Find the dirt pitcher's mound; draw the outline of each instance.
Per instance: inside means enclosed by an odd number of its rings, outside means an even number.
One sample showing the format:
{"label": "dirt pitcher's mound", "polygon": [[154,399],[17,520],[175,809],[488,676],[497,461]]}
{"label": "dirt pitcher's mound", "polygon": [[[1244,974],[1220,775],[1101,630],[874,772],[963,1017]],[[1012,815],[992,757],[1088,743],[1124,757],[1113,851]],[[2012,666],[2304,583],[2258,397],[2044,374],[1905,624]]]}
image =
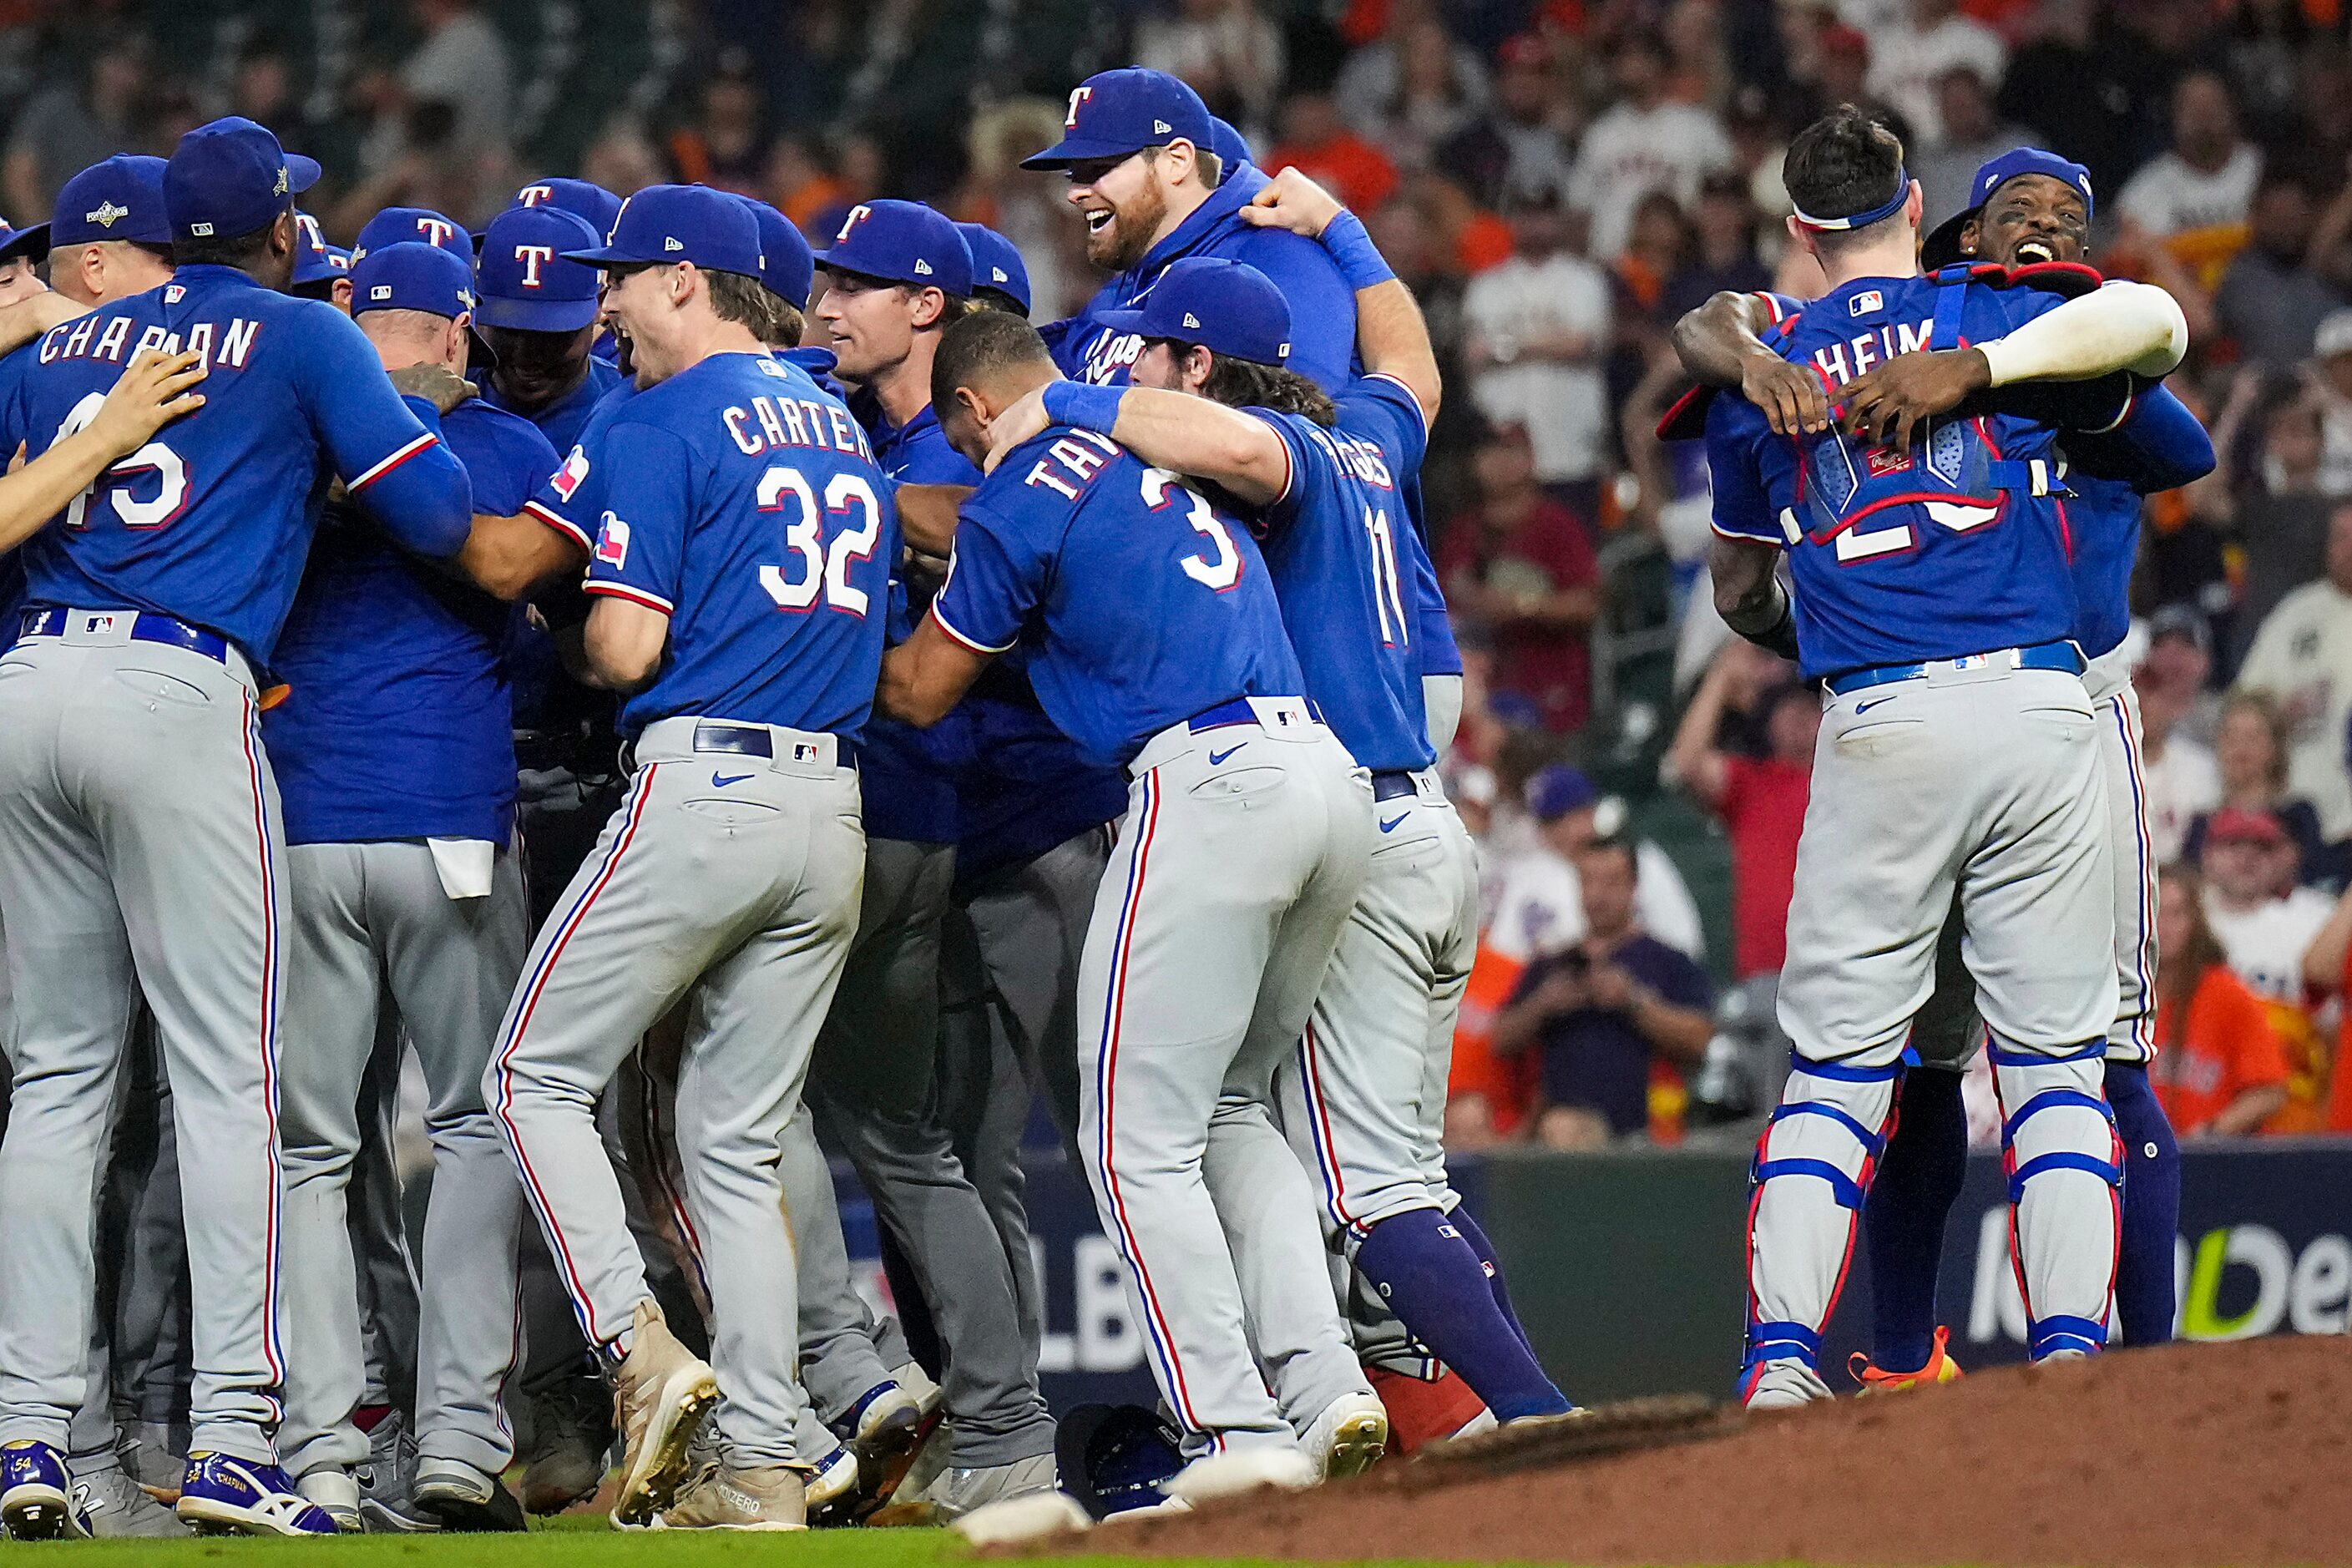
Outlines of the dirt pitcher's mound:
{"label": "dirt pitcher's mound", "polygon": [[2084,1364],[1991,1371],[1944,1387],[1754,1418],[1705,1440],[1496,1475],[1473,1465],[1386,1464],[1360,1480],[1269,1500],[1244,1500],[1182,1518],[1108,1526],[1068,1542],[1068,1551],[1281,1559],[1412,1559],[1674,1564],[1759,1563],[2070,1565],[2074,1568],[2249,1568],[2263,1564],[2352,1564],[2352,1341],[2332,1336],[2118,1352]]}

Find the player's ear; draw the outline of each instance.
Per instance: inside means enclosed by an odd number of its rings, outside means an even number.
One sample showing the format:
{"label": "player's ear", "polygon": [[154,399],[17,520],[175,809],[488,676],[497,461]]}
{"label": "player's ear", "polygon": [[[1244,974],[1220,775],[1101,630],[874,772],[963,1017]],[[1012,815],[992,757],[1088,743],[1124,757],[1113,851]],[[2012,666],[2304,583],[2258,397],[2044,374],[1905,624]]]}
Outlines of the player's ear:
{"label": "player's ear", "polygon": [[1818,249],[1811,228],[1792,215],[1784,218],[1785,227],[1792,242],[1806,252],[1817,254]]}
{"label": "player's ear", "polygon": [[983,436],[992,421],[992,416],[985,402],[976,389],[959,385],[954,392],[955,402],[976,425]]}
{"label": "player's ear", "polygon": [[1958,237],[1958,247],[1964,257],[1974,258],[1979,255],[1981,243],[1981,218],[1969,218],[1963,226]]}
{"label": "player's ear", "polygon": [[1924,193],[1922,184],[1916,179],[1909,181],[1906,209],[1906,220],[1914,229],[1922,226],[1924,214]]}

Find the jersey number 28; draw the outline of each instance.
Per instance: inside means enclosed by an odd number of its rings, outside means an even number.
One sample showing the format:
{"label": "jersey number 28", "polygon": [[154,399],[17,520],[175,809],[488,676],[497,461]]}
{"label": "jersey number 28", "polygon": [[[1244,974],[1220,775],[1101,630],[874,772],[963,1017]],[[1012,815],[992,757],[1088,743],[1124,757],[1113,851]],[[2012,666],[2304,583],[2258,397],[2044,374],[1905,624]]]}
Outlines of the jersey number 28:
{"label": "jersey number 28", "polygon": [[[783,540],[793,560],[783,566],[762,565],[759,572],[761,587],[782,611],[806,612],[822,599],[830,607],[862,618],[868,609],[869,594],[850,582],[852,567],[874,554],[881,531],[880,503],[866,477],[849,472],[836,473],[825,485],[822,506],[809,480],[796,468],[780,466],[768,468],[759,481],[755,497],[761,511],[791,511]],[[824,521],[829,516],[854,516],[858,520],[824,542]]]}
{"label": "jersey number 28", "polygon": [[[190,489],[184,459],[159,441],[152,441],[102,473],[92,484],[67,504],[64,526],[77,531],[89,526],[89,508],[102,497],[128,529],[157,530],[175,521],[188,505]],[[96,416],[106,395],[93,391],[77,403],[57,430],[52,445],[83,430]],[[153,474],[158,481],[154,495],[143,500],[129,493],[142,475]]]}

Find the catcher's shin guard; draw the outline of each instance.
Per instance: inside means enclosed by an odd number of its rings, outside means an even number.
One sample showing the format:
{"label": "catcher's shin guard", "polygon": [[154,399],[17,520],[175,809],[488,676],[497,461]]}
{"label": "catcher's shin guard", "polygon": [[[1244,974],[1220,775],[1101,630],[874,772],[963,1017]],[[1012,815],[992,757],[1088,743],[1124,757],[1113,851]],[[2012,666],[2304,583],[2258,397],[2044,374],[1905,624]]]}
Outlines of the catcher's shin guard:
{"label": "catcher's shin guard", "polygon": [[1767,1124],[1751,1173],[1749,1224],[1749,1309],[1743,1392],[1768,1362],[1796,1360],[1811,1368],[1818,1357],[1820,1331],[1832,1310],[1851,1255],[1859,1215],[1891,1121],[1900,1063],[1877,1068],[1806,1060],[1795,1056],[1781,1101]]}
{"label": "catcher's shin guard", "polygon": [[2002,1132],[2015,1269],[2029,1321],[2029,1352],[2036,1361],[2059,1352],[2095,1352],[2105,1347],[2116,1266],[2122,1181],[2122,1150],[2103,1090],[2104,1039],[2054,1055],[2028,1050],[1997,1038],[1990,1044],[1996,1085],[2004,1114]]}

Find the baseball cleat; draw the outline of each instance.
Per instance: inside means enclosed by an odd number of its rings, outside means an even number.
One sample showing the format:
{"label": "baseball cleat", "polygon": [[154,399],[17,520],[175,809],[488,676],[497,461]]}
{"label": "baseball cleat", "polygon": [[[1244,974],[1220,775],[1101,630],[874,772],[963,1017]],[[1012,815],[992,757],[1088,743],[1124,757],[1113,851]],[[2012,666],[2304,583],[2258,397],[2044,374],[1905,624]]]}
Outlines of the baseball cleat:
{"label": "baseball cleat", "polygon": [[604,1478],[612,1438],[612,1399],[600,1375],[584,1367],[529,1395],[530,1441],[520,1487],[522,1502],[528,1512],[542,1515],[557,1513],[593,1495]]}
{"label": "baseball cleat", "polygon": [[1364,1373],[1390,1418],[1390,1448],[1394,1455],[1409,1457],[1428,1444],[1484,1430],[1495,1426],[1495,1419],[1475,1393],[1450,1368],[1433,1380],[1381,1366],[1367,1365]]}
{"label": "baseball cleat", "polygon": [[528,1528],[520,1502],[497,1478],[460,1460],[436,1458],[419,1463],[410,1494],[414,1509],[433,1518],[443,1531],[457,1532],[516,1532]]}
{"label": "baseball cleat", "polygon": [[804,1531],[807,1527],[804,1477],[799,1468],[782,1464],[737,1468],[724,1466],[699,1478],[679,1494],[673,1505],[653,1515],[645,1528],[655,1530],[698,1530],[779,1532]]}
{"label": "baseball cleat", "polygon": [[[1170,1501],[1189,1507],[1266,1488],[1297,1491],[1316,1485],[1320,1478],[1316,1461],[1297,1445],[1255,1444],[1203,1456],[1188,1463],[1164,1488]],[[1148,1511],[1137,1510],[1113,1517],[1124,1518]]]}
{"label": "baseball cleat", "polygon": [[720,1397],[712,1368],[685,1348],[667,1329],[658,1306],[649,1299],[639,1302],[635,1312],[632,1348],[617,1371],[615,1396],[617,1422],[625,1436],[624,1479],[612,1513],[615,1522],[626,1526],[648,1525],[656,1513],[670,1508],[692,1473],[689,1451],[697,1433],[715,1408]]}
{"label": "baseball cleat", "polygon": [[1379,1397],[1367,1391],[1346,1394],[1332,1401],[1315,1419],[1302,1441],[1307,1452],[1318,1467],[1319,1480],[1349,1479],[1363,1473],[1385,1455],[1391,1433],[1387,1413]]}
{"label": "baseball cleat", "polygon": [[190,1533],[169,1508],[157,1500],[118,1463],[110,1462],[75,1476],[74,1503],[86,1513],[91,1534],[98,1539],[184,1539]]}
{"label": "baseball cleat", "polygon": [[981,1467],[949,1467],[925,1489],[919,1500],[935,1509],[940,1522],[950,1522],[993,1502],[1056,1487],[1057,1480],[1056,1459],[1051,1452],[1002,1465]]}
{"label": "baseball cleat", "polygon": [[1862,1385],[1863,1394],[1895,1392],[1958,1381],[1963,1375],[1962,1368],[1948,1353],[1948,1329],[1939,1325],[1935,1332],[1932,1351],[1927,1363],[1916,1372],[1891,1372],[1872,1365],[1864,1352],[1855,1352],[1849,1359],[1849,1371]]}
{"label": "baseball cleat", "polygon": [[925,1444],[941,1426],[941,1414],[935,1385],[929,1401],[894,1380],[868,1392],[852,1410],[850,1448],[857,1462],[857,1489],[834,1506],[821,1510],[813,1494],[810,1504],[812,1523],[860,1522],[906,1489],[907,1479]]}
{"label": "baseball cleat", "polygon": [[412,1490],[418,1458],[416,1443],[401,1411],[388,1410],[369,1432],[370,1454],[368,1460],[353,1468],[353,1478],[359,1485],[361,1516],[368,1531],[379,1533],[429,1533],[440,1530],[438,1519],[416,1508]]}
{"label": "baseball cleat", "polygon": [[1791,1357],[1763,1362],[1753,1369],[1745,1382],[1742,1403],[1749,1412],[1765,1412],[1793,1409],[1810,1403],[1831,1400],[1834,1395],[1812,1366]]}
{"label": "baseball cleat", "polygon": [[835,1445],[809,1472],[803,1482],[803,1502],[808,1522],[814,1529],[855,1523],[848,1510],[858,1496],[861,1467],[855,1453],[846,1446]]}
{"label": "baseball cleat", "polygon": [[338,1465],[329,1464],[310,1469],[295,1479],[293,1489],[299,1497],[327,1515],[340,1533],[361,1533],[366,1527],[361,1510],[360,1488],[356,1478]]}
{"label": "baseball cleat", "polygon": [[10,1540],[89,1539],[93,1533],[89,1514],[75,1498],[75,1484],[63,1455],[50,1445],[28,1440],[0,1446],[0,1524]]}
{"label": "baseball cleat", "polygon": [[176,1510],[179,1518],[200,1532],[285,1536],[331,1535],[338,1532],[337,1521],[298,1492],[278,1464],[251,1462],[219,1452],[192,1452]]}

